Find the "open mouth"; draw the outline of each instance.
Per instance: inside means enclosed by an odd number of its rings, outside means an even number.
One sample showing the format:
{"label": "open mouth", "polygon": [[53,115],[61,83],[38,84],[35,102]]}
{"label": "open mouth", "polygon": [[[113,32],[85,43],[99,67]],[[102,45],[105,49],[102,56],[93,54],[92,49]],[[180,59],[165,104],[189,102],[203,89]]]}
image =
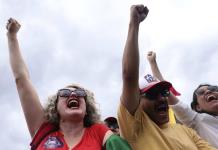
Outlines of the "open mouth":
{"label": "open mouth", "polygon": [[80,107],[79,106],[78,98],[77,97],[73,97],[67,101],[67,107],[73,109]]}
{"label": "open mouth", "polygon": [[217,100],[217,97],[213,95],[210,95],[206,97],[206,101],[209,102],[214,101],[212,100]]}
{"label": "open mouth", "polygon": [[156,107],[156,111],[160,113],[164,113],[168,112],[168,108],[169,108],[167,103],[165,102],[161,102],[163,103],[159,103]]}

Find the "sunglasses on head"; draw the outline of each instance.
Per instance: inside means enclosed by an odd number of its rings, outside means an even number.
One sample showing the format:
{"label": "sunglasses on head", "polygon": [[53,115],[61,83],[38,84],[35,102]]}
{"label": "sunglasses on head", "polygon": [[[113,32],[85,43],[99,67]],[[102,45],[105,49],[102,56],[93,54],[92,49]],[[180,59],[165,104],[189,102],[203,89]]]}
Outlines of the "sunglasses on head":
{"label": "sunglasses on head", "polygon": [[164,89],[160,90],[154,89],[155,90],[151,90],[145,93],[142,93],[141,96],[143,96],[150,100],[157,100],[157,99],[159,95],[159,94],[163,97],[169,97],[170,93],[169,89]]}
{"label": "sunglasses on head", "polygon": [[73,90],[69,89],[61,89],[59,90],[57,95],[60,97],[63,97],[68,98],[72,95],[76,96],[77,97],[84,97],[88,95],[86,94],[85,90],[81,89],[77,89]]}
{"label": "sunglasses on head", "polygon": [[204,93],[208,90],[212,92],[218,92],[218,86],[214,86],[211,85],[207,86],[206,90],[202,88],[199,89],[195,91],[195,94],[199,96],[204,95],[206,94]]}

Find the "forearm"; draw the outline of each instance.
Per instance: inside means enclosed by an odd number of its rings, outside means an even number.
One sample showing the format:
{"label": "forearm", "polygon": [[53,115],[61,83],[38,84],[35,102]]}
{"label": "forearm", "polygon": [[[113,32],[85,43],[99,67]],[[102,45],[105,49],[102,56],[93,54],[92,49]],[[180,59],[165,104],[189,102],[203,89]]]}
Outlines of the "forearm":
{"label": "forearm", "polygon": [[138,31],[139,27],[137,24],[137,26],[130,24],[129,27],[128,35],[124,51],[123,58],[123,90],[122,94],[121,99],[122,102],[129,112],[133,115],[135,111],[138,106],[139,102],[139,95],[138,84],[139,64],[139,59],[138,40]]}
{"label": "forearm", "polygon": [[10,63],[14,76],[14,77],[16,81],[23,78],[29,78],[29,75],[28,70],[26,66],[24,61],[20,52],[19,45],[18,41],[17,36],[16,34],[9,34],[7,35],[8,39],[9,55],[10,59]]}
{"label": "forearm", "polygon": [[[163,81],[164,81],[164,79],[160,71],[156,61],[156,55],[155,53],[151,51],[152,52],[148,52],[148,58],[149,62],[152,72],[153,76],[155,76],[158,80]],[[178,99],[172,92],[170,92],[170,96],[168,98],[168,103],[171,105],[176,105],[174,104],[178,103],[179,100]]]}
{"label": "forearm", "polygon": [[14,76],[21,103],[23,110],[27,123],[31,136],[33,136],[35,132],[39,127],[43,121],[44,119],[44,111],[39,99],[38,95],[35,89],[30,80],[28,70],[24,61],[21,54],[19,47],[17,36],[15,34],[12,34],[8,35],[8,41],[9,51],[10,63]]}
{"label": "forearm", "polygon": [[150,65],[152,72],[153,76],[154,76],[161,81],[164,81],[164,79],[161,73],[157,64],[156,60],[151,61],[150,62],[149,61]]}
{"label": "forearm", "polygon": [[138,83],[139,65],[139,58],[138,41],[138,35],[139,25],[137,25],[130,23],[129,26],[128,35],[124,51],[123,58],[123,78],[133,82]]}

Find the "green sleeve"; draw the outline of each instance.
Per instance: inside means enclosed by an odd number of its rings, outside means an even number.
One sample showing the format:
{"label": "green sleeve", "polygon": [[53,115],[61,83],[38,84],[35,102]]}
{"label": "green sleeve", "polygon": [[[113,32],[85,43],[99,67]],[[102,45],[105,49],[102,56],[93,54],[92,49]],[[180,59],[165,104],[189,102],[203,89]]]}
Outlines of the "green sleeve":
{"label": "green sleeve", "polygon": [[131,148],[127,141],[120,137],[121,136],[115,135],[111,135],[113,136],[110,136],[108,140],[106,142],[106,150],[131,150]]}

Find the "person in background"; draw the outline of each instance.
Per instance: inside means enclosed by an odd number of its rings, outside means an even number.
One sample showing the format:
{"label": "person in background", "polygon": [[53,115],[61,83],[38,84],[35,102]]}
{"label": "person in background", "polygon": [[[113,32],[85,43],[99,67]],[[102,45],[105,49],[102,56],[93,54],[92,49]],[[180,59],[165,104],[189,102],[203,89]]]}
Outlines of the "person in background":
{"label": "person in background", "polygon": [[115,134],[119,135],[119,128],[117,120],[115,117],[107,117],[104,121],[104,122],[109,129]]}
{"label": "person in background", "polygon": [[110,145],[110,147],[121,147],[117,150],[122,150],[120,149],[127,150],[131,150],[131,147],[128,142],[124,139],[120,137],[119,128],[117,120],[115,117],[107,117],[104,121],[104,122],[106,125],[114,134],[113,138],[110,139],[113,139],[115,137],[119,137],[119,140],[123,142],[118,142],[122,144],[116,144],[117,142],[117,140],[112,140],[114,141],[110,140],[111,141],[113,142],[109,142],[111,143],[106,145]]}
{"label": "person in background", "polygon": [[124,49],[122,67],[122,74],[123,84],[121,97],[120,101],[120,105],[118,111],[118,121],[120,129],[120,135],[126,139],[134,150],[143,150],[147,149],[154,150],[174,150],[178,149],[191,150],[208,150],[215,149],[205,141],[198,136],[195,131],[182,125],[178,124],[169,124],[168,103],[169,91],[172,86],[171,82],[163,81],[159,81],[150,75],[146,75],[139,80],[139,59],[138,38],[139,26],[141,22],[145,19],[148,13],[148,8],[143,5],[132,5],[130,11],[130,18],[128,34],[126,44]]}
{"label": "person in background", "polygon": [[[180,122],[196,130],[198,134],[212,145],[217,148],[218,148],[218,134],[217,136],[218,130],[218,86],[207,84],[200,84],[197,88],[193,93],[193,101],[191,102],[191,106],[190,108],[187,104],[175,97],[173,93],[172,92],[170,97],[168,101],[172,108],[175,113],[176,117],[179,121]],[[148,53],[147,58],[150,64],[153,75],[159,79],[159,80],[164,81],[164,79],[160,71],[156,61],[156,53],[152,51],[151,51],[149,52]]]}

